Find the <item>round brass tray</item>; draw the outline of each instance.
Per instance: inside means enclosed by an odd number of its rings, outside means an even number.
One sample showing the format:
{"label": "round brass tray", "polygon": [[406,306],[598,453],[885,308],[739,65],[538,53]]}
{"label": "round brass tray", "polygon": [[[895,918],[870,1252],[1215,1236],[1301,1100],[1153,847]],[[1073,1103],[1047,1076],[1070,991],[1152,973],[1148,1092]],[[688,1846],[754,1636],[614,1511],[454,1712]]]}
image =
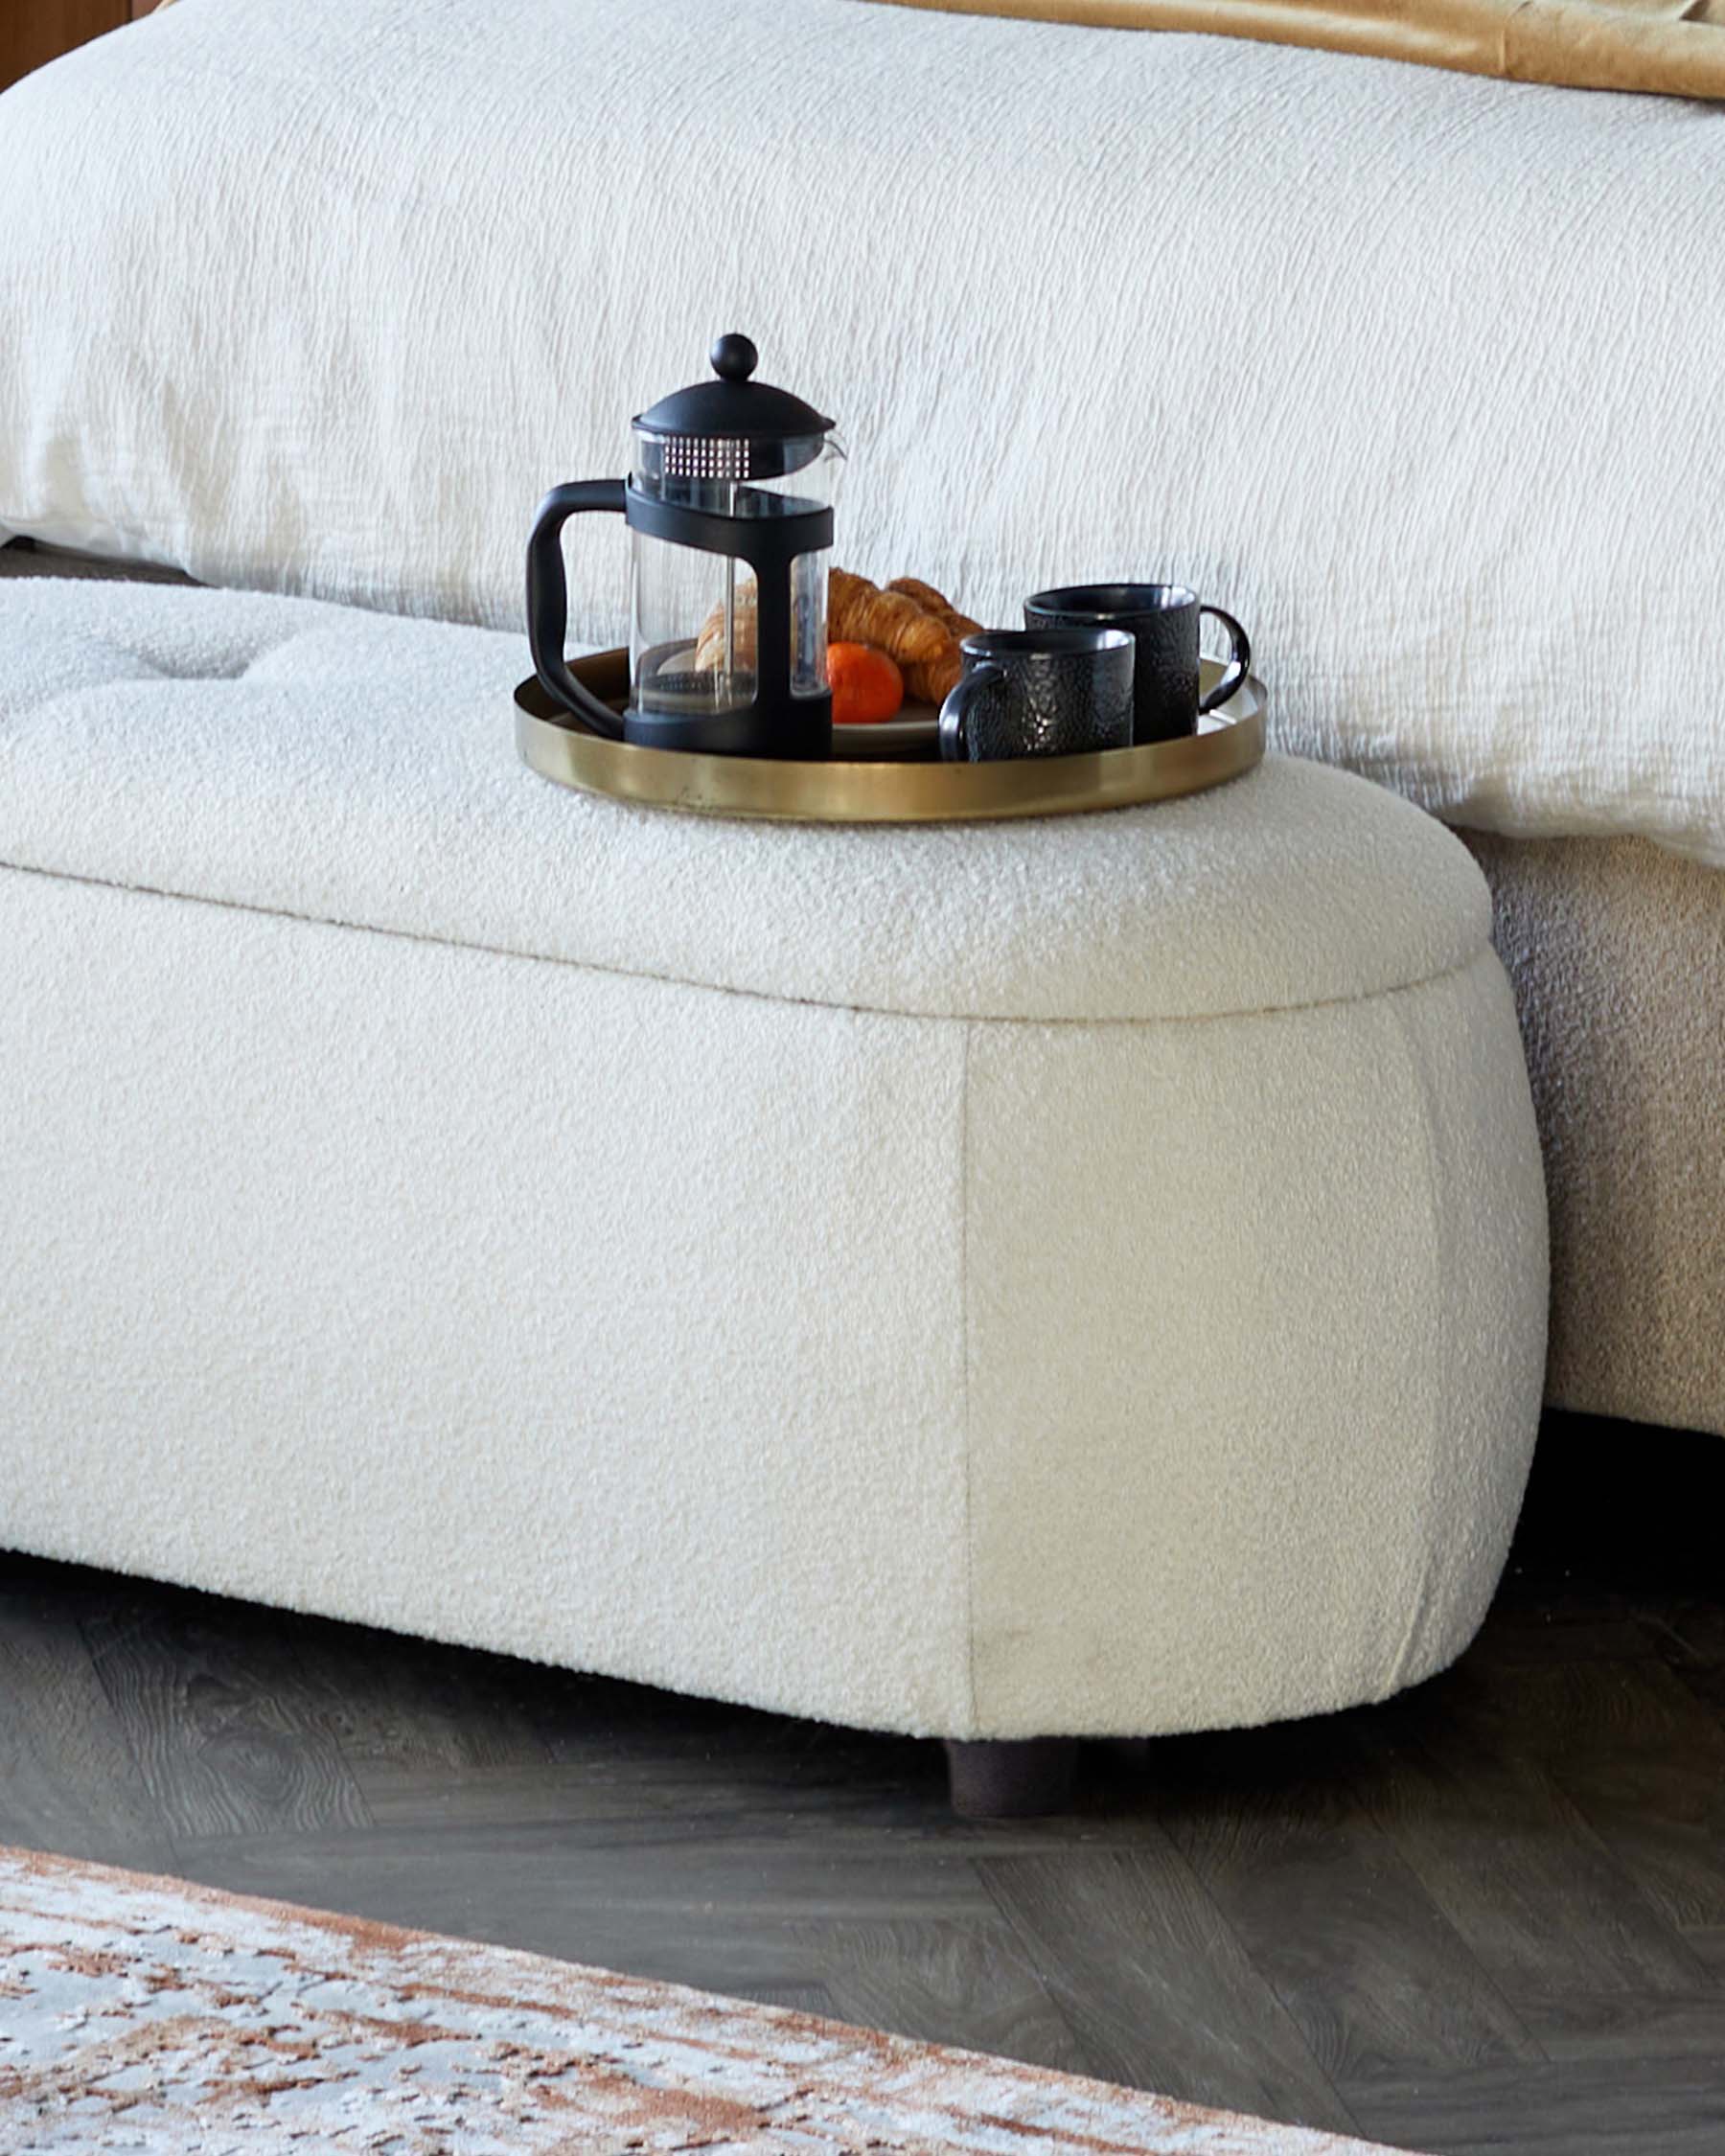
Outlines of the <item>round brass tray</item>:
{"label": "round brass tray", "polygon": [[[1264,756],[1266,691],[1251,677],[1202,732],[1142,747],[1070,756],[951,764],[898,748],[886,758],[864,761],[842,756],[820,762],[685,753],[632,745],[600,737],[554,702],[535,677],[516,688],[518,747],[532,769],[555,783],[630,802],[709,814],[800,821],[880,823],[986,820],[1092,812],[1183,796],[1221,785],[1254,768]],[[621,711],[629,689],[628,654],[620,648],[573,659],[570,671],[600,699]],[[1218,663],[1205,660],[1205,686],[1216,677]]]}

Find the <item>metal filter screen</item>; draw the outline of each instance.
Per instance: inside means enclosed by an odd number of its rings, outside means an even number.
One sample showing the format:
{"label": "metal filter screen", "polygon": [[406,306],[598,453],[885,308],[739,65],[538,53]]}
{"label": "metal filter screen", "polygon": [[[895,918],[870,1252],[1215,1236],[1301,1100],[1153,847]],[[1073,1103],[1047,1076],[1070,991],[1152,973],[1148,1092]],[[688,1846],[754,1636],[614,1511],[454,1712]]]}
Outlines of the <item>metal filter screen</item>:
{"label": "metal filter screen", "polygon": [[730,481],[747,481],[750,476],[750,445],[746,439],[728,438],[665,437],[660,442],[664,476],[668,479]]}

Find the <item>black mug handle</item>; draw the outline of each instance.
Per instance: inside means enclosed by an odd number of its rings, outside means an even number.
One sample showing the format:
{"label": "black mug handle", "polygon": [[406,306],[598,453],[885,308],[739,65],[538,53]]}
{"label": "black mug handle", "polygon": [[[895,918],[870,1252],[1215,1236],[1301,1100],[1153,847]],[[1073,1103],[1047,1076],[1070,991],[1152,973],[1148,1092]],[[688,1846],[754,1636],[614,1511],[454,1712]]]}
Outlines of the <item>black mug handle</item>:
{"label": "black mug handle", "polygon": [[610,708],[576,680],[568,669],[564,648],[567,609],[566,585],[561,539],[563,526],[571,515],[589,512],[624,512],[626,503],[624,480],[595,480],[562,484],[547,493],[538,510],[527,548],[526,608],[530,648],[537,676],[549,694],[594,731],[613,741],[624,739],[623,723]]}
{"label": "black mug handle", "polygon": [[1200,714],[1208,714],[1229,700],[1247,679],[1252,656],[1250,641],[1241,624],[1230,613],[1218,607],[1204,605],[1200,611],[1220,623],[1228,632],[1230,643],[1230,653],[1223,673],[1208,695],[1202,698],[1198,706]]}
{"label": "black mug handle", "polygon": [[998,665],[984,660],[966,670],[943,701],[939,716],[939,745],[943,761],[965,761],[969,754],[965,729],[970,708],[981,694],[1005,681],[1005,675]]}

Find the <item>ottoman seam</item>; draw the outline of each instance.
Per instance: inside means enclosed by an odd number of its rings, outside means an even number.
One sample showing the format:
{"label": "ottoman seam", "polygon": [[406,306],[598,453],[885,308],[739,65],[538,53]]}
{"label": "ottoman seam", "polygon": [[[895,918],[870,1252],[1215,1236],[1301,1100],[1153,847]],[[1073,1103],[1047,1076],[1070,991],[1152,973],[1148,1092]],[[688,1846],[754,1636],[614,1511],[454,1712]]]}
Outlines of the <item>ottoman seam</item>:
{"label": "ottoman seam", "polygon": [[959,1268],[961,1383],[960,1439],[962,1457],[962,1518],[966,1693],[968,1706],[967,1735],[978,1729],[976,1667],[976,1640],[971,1398],[970,1267],[969,1259],[971,1047],[975,1021],[964,1021],[961,1043],[958,1183],[959,1199]]}
{"label": "ottoman seam", "polygon": [[[1438,1114],[1427,1059],[1419,1053],[1405,1012],[1394,1007],[1387,1014],[1417,1088],[1420,1105],[1420,1148],[1431,1225],[1433,1273],[1443,1278],[1442,1253],[1446,1231],[1445,1187],[1438,1156]],[[1387,1695],[1399,1690],[1431,1603],[1437,1559],[1433,1547],[1427,1547],[1417,1588],[1392,1664]],[[1439,1412],[1448,1400],[1451,1343],[1446,1296],[1438,1296],[1435,1321],[1436,1402]],[[1438,1477],[1437,1452],[1443,1438],[1440,1428],[1433,1428],[1433,1448],[1427,1458],[1427,1499]]]}
{"label": "ottoman seam", "polygon": [[0,859],[0,870],[84,887],[94,887],[356,934],[372,935],[435,949],[470,952],[529,964],[547,965],[616,979],[637,980],[785,1006],[922,1022],[970,1025],[1056,1027],[1137,1027],[1208,1024],[1348,1006],[1434,985],[1462,972],[1494,948],[1489,935],[1459,960],[1404,981],[1348,994],[1235,1007],[1212,1012],[1138,1015],[1071,1016],[908,1010],[895,1005],[785,993],[527,950],[471,938],[442,936],[409,929],[298,911],[290,907],[185,891]]}

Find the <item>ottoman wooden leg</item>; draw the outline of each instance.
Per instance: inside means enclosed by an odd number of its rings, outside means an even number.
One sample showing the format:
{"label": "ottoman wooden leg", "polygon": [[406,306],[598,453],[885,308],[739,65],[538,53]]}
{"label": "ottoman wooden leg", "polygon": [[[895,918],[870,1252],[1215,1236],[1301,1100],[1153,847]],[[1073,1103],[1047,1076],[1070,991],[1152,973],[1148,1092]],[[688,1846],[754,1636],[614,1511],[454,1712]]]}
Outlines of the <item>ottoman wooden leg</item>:
{"label": "ottoman wooden leg", "polygon": [[1072,1797],[1079,1740],[1059,1737],[1019,1740],[946,1741],[952,1805],[960,1817],[976,1819],[1020,1818],[1045,1815],[1065,1809]]}

